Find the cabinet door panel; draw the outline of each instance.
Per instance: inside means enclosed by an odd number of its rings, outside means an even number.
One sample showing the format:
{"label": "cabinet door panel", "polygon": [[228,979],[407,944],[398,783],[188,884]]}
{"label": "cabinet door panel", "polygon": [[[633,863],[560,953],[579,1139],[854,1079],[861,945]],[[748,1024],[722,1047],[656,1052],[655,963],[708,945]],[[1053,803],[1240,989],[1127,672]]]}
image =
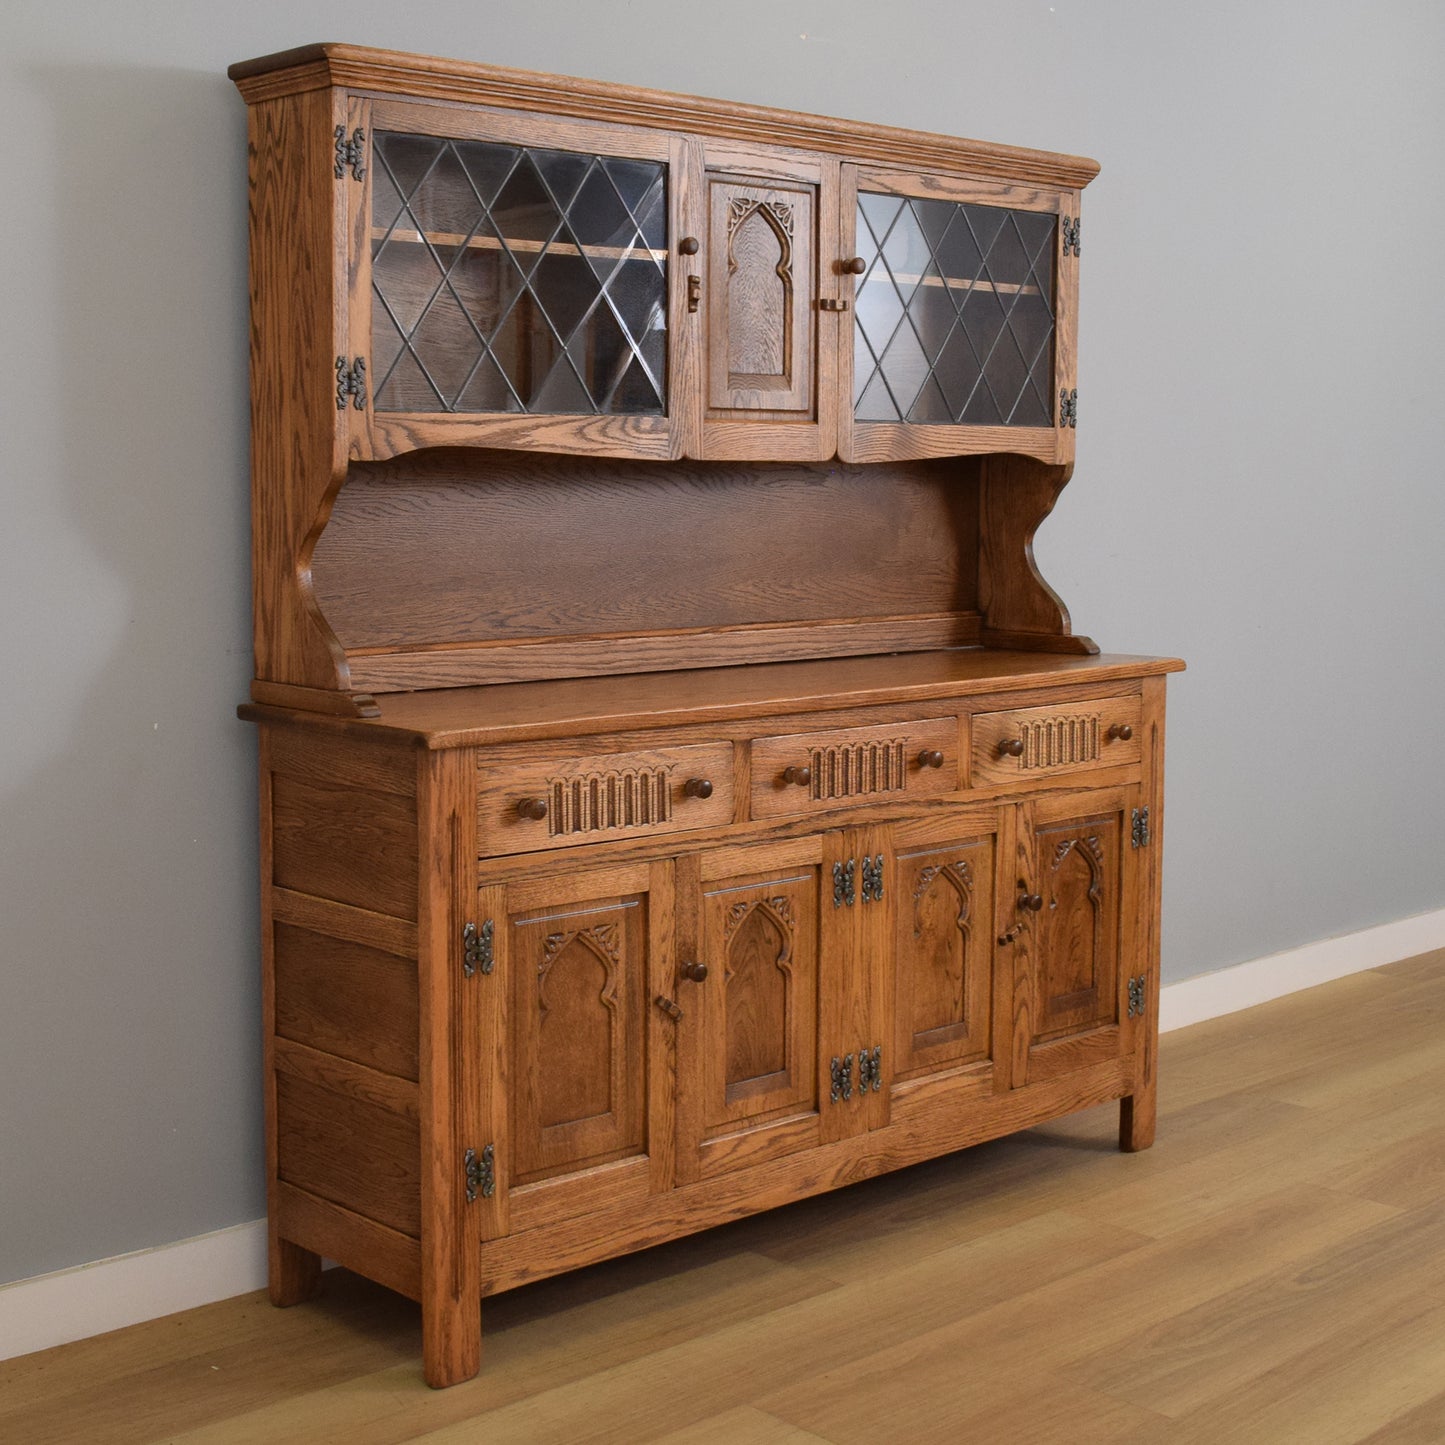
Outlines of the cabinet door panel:
{"label": "cabinet door panel", "polygon": [[699,963],[707,970],[703,981],[679,981],[677,997],[684,1012],[679,1024],[681,1172],[696,1177],[811,1146],[819,1141],[820,968],[818,919],[822,845],[817,838],[792,843],[728,849],[680,863],[680,954],[684,968]]}
{"label": "cabinet door panel", "polygon": [[962,841],[952,846],[900,851],[896,859],[895,922],[895,1075],[902,1078],[987,1060],[991,1053],[994,846],[992,838]]}
{"label": "cabinet door panel", "polygon": [[527,907],[509,914],[507,948],[512,990],[512,1054],[515,1070],[511,1132],[515,1158],[510,1181],[516,1186],[646,1152],[647,1139],[645,1017],[648,965],[649,901],[643,869],[639,888],[616,896],[577,897],[579,879],[556,880],[556,901],[537,901],[538,884],[528,885]]}
{"label": "cabinet door panel", "polygon": [[1030,804],[1022,809],[1020,895],[1038,897],[1039,909],[1021,908],[1015,954],[1015,1040],[1014,1083],[1029,1082],[1120,1055],[1125,1046],[1126,976],[1137,963],[1138,862],[1129,824],[1138,789],[1108,789]]}

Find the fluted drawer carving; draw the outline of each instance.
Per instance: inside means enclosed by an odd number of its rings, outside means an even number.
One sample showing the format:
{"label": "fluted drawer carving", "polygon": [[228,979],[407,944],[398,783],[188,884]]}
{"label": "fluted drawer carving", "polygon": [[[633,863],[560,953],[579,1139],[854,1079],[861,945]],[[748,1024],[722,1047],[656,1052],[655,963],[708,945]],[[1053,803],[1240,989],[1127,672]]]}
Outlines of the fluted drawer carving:
{"label": "fluted drawer carving", "polygon": [[[958,721],[951,717],[791,735],[757,738],[751,745],[752,816],[756,818],[809,812],[876,797],[927,796],[954,792],[958,786]],[[942,762],[922,762],[925,756]]]}
{"label": "fluted drawer carving", "polygon": [[[487,758],[479,768],[478,809],[478,851],[484,856],[525,852],[592,841],[716,826],[729,822],[733,816],[732,744],[721,742],[571,758],[535,757],[508,762]],[[688,784],[704,782],[711,787],[688,791]]]}
{"label": "fluted drawer carving", "polygon": [[971,726],[971,782],[976,786],[1031,779],[1066,771],[1137,765],[1140,759],[1141,704],[1137,696],[1117,696],[1068,704],[975,714]]}

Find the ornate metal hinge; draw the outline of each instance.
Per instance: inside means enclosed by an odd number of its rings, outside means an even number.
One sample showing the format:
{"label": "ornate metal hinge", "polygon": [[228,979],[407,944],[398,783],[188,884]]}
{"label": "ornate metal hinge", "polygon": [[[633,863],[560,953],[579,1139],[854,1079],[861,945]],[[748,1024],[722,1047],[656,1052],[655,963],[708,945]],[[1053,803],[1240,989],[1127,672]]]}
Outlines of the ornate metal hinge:
{"label": "ornate metal hinge", "polygon": [[365,132],[360,128],[356,128],[348,141],[344,125],[337,125],[334,131],[334,174],[336,179],[343,179],[348,166],[355,181],[362,181],[365,176]]}
{"label": "ornate metal hinge", "polygon": [[862,899],[864,903],[871,901],[882,901],[884,894],[883,865],[883,856],[881,853],[870,858],[866,854],[862,863]]}
{"label": "ornate metal hinge", "polygon": [[468,922],[463,926],[462,935],[464,948],[463,961],[464,976],[471,978],[479,968],[483,975],[491,974],[494,967],[494,920],[488,919],[478,928],[473,922]]}
{"label": "ornate metal hinge", "polygon": [[366,377],[366,365],[364,357],[357,357],[349,368],[345,356],[338,356],[336,360],[336,408],[344,411],[349,396],[356,411],[364,411],[367,404]]}
{"label": "ornate metal hinge", "polygon": [[473,1202],[479,1197],[491,1197],[496,1191],[494,1145],[488,1144],[479,1152],[469,1148],[465,1151],[464,1160],[467,1202]]}
{"label": "ornate metal hinge", "polygon": [[833,866],[833,907],[853,906],[856,900],[855,887],[855,860],[851,858],[843,862],[836,862]]}
{"label": "ornate metal hinge", "polygon": [[817,305],[820,312],[846,312],[849,308],[848,300],[840,298],[825,298],[818,299]]}
{"label": "ornate metal hinge", "polygon": [[1080,255],[1080,234],[1081,222],[1079,218],[1072,218],[1064,214],[1061,218],[1062,240],[1062,254],[1067,257],[1071,252],[1076,257]]}
{"label": "ornate metal hinge", "polygon": [[1145,976],[1139,976],[1128,979],[1128,999],[1127,1012],[1129,1017],[1142,1016],[1145,1011]]}
{"label": "ornate metal hinge", "polygon": [[1060,427],[1076,428],[1077,422],[1077,388],[1060,390],[1059,422]]}
{"label": "ornate metal hinge", "polygon": [[837,1056],[832,1058],[830,1067],[831,1081],[830,1100],[835,1103],[850,1100],[853,1093],[853,1074],[854,1056],[850,1054],[840,1060]]}
{"label": "ornate metal hinge", "polygon": [[879,1044],[870,1051],[865,1047],[859,1051],[859,1093],[866,1093],[871,1087],[874,1092],[881,1091],[882,1083],[881,1056],[883,1047]]}
{"label": "ornate metal hinge", "polygon": [[1134,848],[1140,848],[1148,846],[1151,841],[1151,836],[1149,820],[1149,808],[1146,806],[1141,808],[1133,808],[1131,814],[1131,843]]}

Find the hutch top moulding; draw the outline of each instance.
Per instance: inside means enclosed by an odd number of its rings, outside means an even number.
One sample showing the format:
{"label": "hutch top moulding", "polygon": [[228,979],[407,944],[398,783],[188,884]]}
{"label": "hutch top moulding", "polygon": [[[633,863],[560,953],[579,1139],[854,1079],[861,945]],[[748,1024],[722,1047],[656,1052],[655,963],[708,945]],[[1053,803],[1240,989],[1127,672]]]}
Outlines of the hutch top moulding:
{"label": "hutch top moulding", "polygon": [[1070,476],[1078,416],[1075,331],[1084,159],[757,107],[339,45],[318,45],[231,68],[249,108],[255,681],[243,714],[260,727],[268,1168],[273,1299],[293,1304],[312,1292],[324,1254],[422,1300],[426,1378],[449,1384],[479,1367],[480,1296],[1117,1098],[1126,1149],[1153,1138],[1164,679],[1177,660],[1100,655],[1034,568],[1031,540]]}

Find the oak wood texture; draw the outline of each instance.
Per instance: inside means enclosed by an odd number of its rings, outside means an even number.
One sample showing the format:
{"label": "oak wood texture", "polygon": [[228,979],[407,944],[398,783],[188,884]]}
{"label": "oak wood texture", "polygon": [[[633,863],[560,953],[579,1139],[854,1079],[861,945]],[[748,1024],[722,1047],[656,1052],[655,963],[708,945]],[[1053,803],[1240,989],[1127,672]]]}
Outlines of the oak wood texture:
{"label": "oak wood texture", "polygon": [[[251,112],[256,679],[243,716],[261,725],[263,992],[271,1299],[294,1305],[314,1294],[327,1256],[419,1302],[424,1380],[439,1388],[480,1369],[482,1298],[1116,1100],[1125,1152],[1149,1146],[1157,1108],[1158,872],[1142,820],[1162,791],[1163,680],[1176,660],[1099,656],[1035,568],[1031,541],[1068,480],[1075,433],[1060,402],[1050,427],[881,425],[852,422],[858,189],[1043,213],[1020,220],[1041,246],[1054,226],[1055,386],[1073,385],[1077,264],[1062,239],[1093,163],[787,113],[328,45],[233,68]],[[448,412],[481,356],[526,378],[565,345],[578,382],[611,343],[579,341],[520,280],[533,267],[628,266],[631,203],[592,157],[637,159],[666,180],[666,234],[641,241],[650,342],[666,334],[666,403],[660,416]],[[451,139],[447,164],[472,169],[504,147],[568,153],[617,194],[613,232],[548,236],[569,198],[543,198],[498,231],[439,189],[393,227],[380,201],[393,144],[378,135]],[[1038,306],[1042,275],[944,276],[919,270],[924,297]],[[385,381],[400,331],[430,323],[424,347],[447,387]],[[462,197],[496,189],[456,174]]]}
{"label": "oak wood texture", "polygon": [[0,1364],[0,1436],[46,1445],[95,1440],[98,1419],[114,1445],[178,1439],[205,1445],[337,1437],[384,1445],[432,1434],[537,1442],[671,1440],[693,1442],[995,1438],[1168,1445],[1302,1439],[1333,1445],[1435,1445],[1445,1424],[1445,1385],[1439,1369],[1445,1224],[1439,1208],[1445,1141],[1437,1094],[1445,1069],[1445,954],[1437,953],[1342,980],[1165,1036],[1159,1144],[1126,1161],[1111,1153],[1112,1109],[1097,1109],[741,1222],[490,1299],[488,1369],[476,1384],[438,1393],[423,1388],[414,1303],[342,1270],[326,1274],[324,1296],[304,1309],[275,1312],[257,1292]]}

